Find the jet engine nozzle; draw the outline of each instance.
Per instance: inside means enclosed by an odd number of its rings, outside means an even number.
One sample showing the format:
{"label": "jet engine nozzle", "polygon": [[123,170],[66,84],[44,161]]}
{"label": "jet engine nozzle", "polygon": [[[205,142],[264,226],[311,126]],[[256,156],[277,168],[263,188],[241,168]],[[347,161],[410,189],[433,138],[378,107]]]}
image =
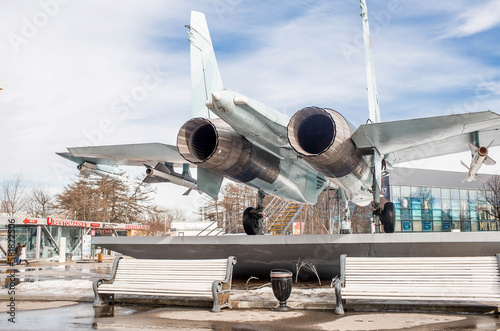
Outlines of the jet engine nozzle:
{"label": "jet engine nozzle", "polygon": [[365,168],[368,166],[361,154],[356,148],[350,137],[353,131],[352,126],[346,121],[344,117],[334,110],[316,107],[306,107],[296,113],[291,119],[288,125],[288,140],[297,153],[301,154],[306,161],[317,170],[331,177],[341,177],[353,172],[359,179],[363,176]]}
{"label": "jet engine nozzle", "polygon": [[275,156],[257,146],[253,145],[249,140],[237,133],[226,123],[220,119],[193,118],[184,124],[179,131],[177,138],[177,146],[181,155],[188,161],[220,175],[229,177],[242,182],[248,182],[254,179],[258,178],[272,184],[278,176],[280,160]]}

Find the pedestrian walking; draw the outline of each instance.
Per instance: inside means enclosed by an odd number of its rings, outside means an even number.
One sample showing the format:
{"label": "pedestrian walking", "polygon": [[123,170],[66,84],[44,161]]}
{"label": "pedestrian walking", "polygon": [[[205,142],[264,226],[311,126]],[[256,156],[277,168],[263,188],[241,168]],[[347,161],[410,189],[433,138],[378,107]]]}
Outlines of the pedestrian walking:
{"label": "pedestrian walking", "polygon": [[19,264],[19,261],[22,250],[22,247],[20,243],[18,243],[15,249],[14,255],[15,263],[18,264]]}
{"label": "pedestrian walking", "polygon": [[22,245],[22,250],[20,255],[19,262],[18,264],[22,264],[23,261],[25,261],[27,266],[28,264],[29,266],[29,263],[26,258],[26,246],[24,245]]}

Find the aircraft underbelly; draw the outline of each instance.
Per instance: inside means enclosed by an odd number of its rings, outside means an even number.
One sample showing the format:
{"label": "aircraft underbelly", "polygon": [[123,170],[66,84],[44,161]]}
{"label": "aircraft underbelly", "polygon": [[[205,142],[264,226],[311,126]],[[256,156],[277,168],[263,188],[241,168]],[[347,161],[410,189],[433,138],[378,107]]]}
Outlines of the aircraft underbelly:
{"label": "aircraft underbelly", "polygon": [[258,178],[246,183],[262,190],[270,195],[276,195],[288,200],[311,204],[315,204],[319,195],[326,186],[328,182],[326,178],[315,170],[306,166],[299,166],[296,161],[286,160],[281,160],[279,174],[273,183],[266,182]]}
{"label": "aircraft underbelly", "polygon": [[372,200],[372,193],[367,189],[371,188],[370,174],[368,170],[363,177],[359,178],[353,174],[349,174],[345,176],[337,178],[329,178],[330,181],[344,190],[349,200],[355,204],[361,206],[367,206]]}

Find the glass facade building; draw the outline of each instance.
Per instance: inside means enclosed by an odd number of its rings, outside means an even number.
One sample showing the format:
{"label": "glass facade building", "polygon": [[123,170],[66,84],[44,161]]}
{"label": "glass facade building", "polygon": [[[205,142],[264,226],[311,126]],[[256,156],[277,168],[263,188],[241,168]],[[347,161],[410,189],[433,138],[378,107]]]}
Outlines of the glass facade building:
{"label": "glass facade building", "polygon": [[[398,168],[391,172],[390,183],[391,200],[395,203],[396,219],[395,232],[448,232],[453,230],[462,232],[473,231],[500,231],[500,221],[494,219],[485,211],[490,207],[484,202],[483,193],[483,184],[480,180],[462,183],[465,173]],[[484,175],[486,180],[490,176]]]}
{"label": "glass facade building", "polygon": [[[132,235],[135,230],[147,230],[146,226],[138,224],[130,224],[99,222],[93,222],[59,219],[50,217],[46,218],[30,218],[23,216],[0,216],[0,257],[6,253],[9,241],[13,241],[26,246],[26,255],[28,260],[33,259],[58,259],[60,251],[65,253],[67,257],[72,258],[83,259],[90,245],[84,245],[85,241],[90,241],[90,237],[107,235],[122,236]],[[65,244],[64,250],[60,247],[62,237]]]}

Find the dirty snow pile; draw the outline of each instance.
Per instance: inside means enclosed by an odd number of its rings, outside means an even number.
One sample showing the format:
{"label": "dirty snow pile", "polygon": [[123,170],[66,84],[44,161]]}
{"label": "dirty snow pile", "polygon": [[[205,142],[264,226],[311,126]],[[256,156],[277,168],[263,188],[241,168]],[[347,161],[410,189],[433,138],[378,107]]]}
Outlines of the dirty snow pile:
{"label": "dirty snow pile", "polygon": [[79,296],[79,295],[84,296],[93,295],[92,282],[91,280],[77,279],[67,281],[61,280],[51,280],[36,282],[23,282],[16,286],[17,293],[23,295],[60,295],[64,298],[64,295]]}
{"label": "dirty snow pile", "polygon": [[[318,288],[314,289],[298,288],[292,288],[292,291],[288,301],[291,302],[295,301],[306,302],[316,302],[320,301],[327,302],[335,302],[335,297],[334,290],[329,288]],[[231,300],[254,301],[254,302],[263,301],[276,301],[271,286],[267,286],[258,289],[250,290],[231,290]]]}

